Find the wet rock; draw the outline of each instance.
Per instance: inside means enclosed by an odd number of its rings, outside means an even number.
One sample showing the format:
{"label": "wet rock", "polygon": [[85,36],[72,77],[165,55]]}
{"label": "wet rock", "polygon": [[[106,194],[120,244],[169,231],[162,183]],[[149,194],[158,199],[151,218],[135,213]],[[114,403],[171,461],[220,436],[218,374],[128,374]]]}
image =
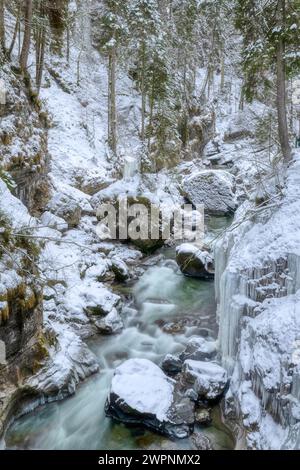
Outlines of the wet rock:
{"label": "wet rock", "polygon": [[172,438],[184,438],[189,435],[193,427],[194,419],[194,405],[190,399],[182,395],[174,380],[166,376],[160,368],[150,361],[145,359],[130,359],[117,368],[113,377],[109,396],[106,405],[106,414],[116,420],[122,422],[129,424],[141,424],[150,429]]}
{"label": "wet rock", "polygon": [[103,318],[95,320],[94,323],[99,333],[109,335],[116,334],[120,332],[123,328],[124,326],[123,321],[120,315],[115,308],[110,312],[110,313]]}
{"label": "wet rock", "polygon": [[196,206],[203,204],[206,212],[215,215],[226,215],[234,212],[237,206],[236,199],[234,192],[235,190],[234,186],[235,184],[233,175],[226,171],[222,170],[203,170],[186,178],[183,183],[183,188],[184,194],[189,201]]}
{"label": "wet rock", "polygon": [[190,359],[198,361],[211,360],[216,356],[217,350],[215,341],[211,339],[207,339],[200,337],[196,337],[190,339],[187,344],[186,349],[181,353],[176,355],[174,354],[170,354],[166,355],[161,365],[162,369],[169,375],[175,375],[182,371],[183,364],[186,360]]}
{"label": "wet rock", "polygon": [[205,408],[201,408],[201,409],[196,410],[195,415],[195,421],[197,424],[205,426],[210,424],[212,420],[210,412],[210,410]]}
{"label": "wet rock", "polygon": [[238,130],[237,128],[233,129],[229,128],[225,134],[224,137],[224,142],[230,143],[236,140],[239,140],[249,138],[253,138],[253,133],[250,129],[240,127]]}
{"label": "wet rock", "polygon": [[198,433],[194,433],[191,437],[190,439],[192,446],[193,450],[214,450],[211,442],[210,439],[206,436],[202,434]]}
{"label": "wet rock", "polygon": [[216,355],[217,352],[216,341],[207,339],[200,337],[190,339],[188,342],[185,351],[181,353],[179,357],[182,362],[188,359],[199,361],[209,360],[213,359]]}
{"label": "wet rock", "polygon": [[[129,241],[140,250],[145,254],[149,254],[160,248],[164,245],[165,240],[161,239],[161,232],[162,228],[159,221],[159,225],[157,228],[159,232],[159,238],[153,240],[150,234],[149,230],[148,236],[143,239],[143,237],[139,238],[135,240],[129,237]],[[144,208],[148,210],[148,227],[151,227],[151,223],[154,224],[153,219],[151,222],[151,208],[152,204],[149,198],[142,196],[138,196],[134,197],[128,197],[128,206],[129,208],[134,205],[140,205],[144,206]],[[130,224],[132,220],[129,216],[128,220],[128,224]]]}
{"label": "wet rock", "polygon": [[[105,190],[99,192],[92,198],[91,203],[96,210],[101,204],[109,204],[114,206],[117,214],[117,219],[119,223],[117,229],[116,234],[111,234],[105,225],[98,230],[98,234],[102,240],[116,239],[122,242],[127,242],[132,244],[145,254],[151,254],[157,249],[162,247],[166,241],[162,239],[162,232],[161,221],[158,216],[157,228],[158,234],[157,238],[151,237],[150,228],[151,226],[153,230],[154,221],[151,218],[151,211],[152,203],[150,199],[143,195],[130,195],[114,194],[109,191],[107,193]],[[139,216],[130,215],[130,210],[133,211],[133,206],[138,206],[142,207],[146,217],[148,216],[148,232],[143,233],[144,226],[140,227],[138,222]],[[121,229],[122,229],[119,218],[119,213],[122,206],[126,208],[127,203],[127,225],[126,230],[128,238],[125,241],[121,235]],[[137,227],[133,228],[132,223],[136,223]]]}
{"label": "wet rock", "polygon": [[175,375],[181,371],[183,363],[182,362],[179,358],[178,356],[169,354],[168,355],[167,354],[162,362],[161,366],[165,373],[169,375]]}
{"label": "wet rock", "polygon": [[190,110],[191,118],[188,123],[188,130],[189,140],[188,144],[189,150],[189,154],[190,158],[197,158],[200,154],[201,156],[206,145],[214,135],[214,128],[215,116],[212,111],[207,109],[205,110],[201,108],[196,104],[194,103]]}
{"label": "wet rock", "polygon": [[130,275],[128,269],[126,265],[122,260],[117,257],[112,257],[111,260],[111,268],[113,272],[115,275],[115,279],[118,281],[123,282],[129,279]]}
{"label": "wet rock", "polygon": [[194,245],[187,243],[181,245],[176,248],[176,261],[182,273],[188,276],[203,279],[214,279],[214,262],[213,257],[208,251],[202,250]]}
{"label": "wet rock", "polygon": [[118,310],[122,307],[121,297],[115,294],[106,288],[101,286],[99,286],[97,291],[94,289],[84,291],[82,296],[86,303],[85,312],[89,317],[96,316],[105,316],[109,314],[114,309]]}
{"label": "wet rock", "polygon": [[81,175],[77,175],[76,182],[76,186],[83,192],[87,194],[92,196],[101,191],[105,189],[109,186],[115,182],[115,179],[107,175],[103,174],[97,170],[92,169],[87,172],[85,171]]}
{"label": "wet rock", "polygon": [[192,386],[195,391],[197,392],[199,399],[210,400],[215,400],[220,398],[224,392],[226,388],[228,380],[227,371],[215,363],[206,362],[190,360],[186,360],[184,363],[182,373],[182,383],[188,386]]}
{"label": "wet rock", "polygon": [[174,335],[175,334],[185,333],[188,328],[193,328],[197,329],[197,335],[199,332],[203,337],[204,330],[200,328],[203,322],[201,318],[193,317],[195,316],[190,317],[186,316],[173,322],[166,323],[162,328],[165,333]]}

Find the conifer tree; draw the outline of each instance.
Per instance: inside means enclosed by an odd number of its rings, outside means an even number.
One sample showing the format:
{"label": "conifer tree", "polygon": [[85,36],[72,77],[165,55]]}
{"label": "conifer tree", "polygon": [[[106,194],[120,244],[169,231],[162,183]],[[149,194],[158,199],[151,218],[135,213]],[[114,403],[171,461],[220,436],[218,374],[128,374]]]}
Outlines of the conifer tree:
{"label": "conifer tree", "polygon": [[121,47],[123,47],[127,39],[128,29],[127,23],[128,11],[127,0],[103,0],[103,7],[100,26],[101,30],[101,40],[100,45],[101,49],[106,55],[108,59],[108,140],[109,146],[113,153],[117,154],[117,107],[116,98],[117,66]]}
{"label": "conifer tree", "polygon": [[256,0],[236,0],[236,24],[242,33],[244,38],[243,59],[243,68],[245,76],[245,95],[251,101],[258,91],[260,82],[269,87],[271,86],[272,79],[275,75],[276,85],[276,101],[278,120],[278,134],[282,154],[286,164],[291,160],[291,153],[289,141],[287,118],[286,91],[287,78],[296,72],[300,68],[299,45],[299,31],[300,25],[299,0],[271,0],[267,2],[263,2]]}
{"label": "conifer tree", "polygon": [[158,10],[158,4],[157,0],[132,0],[129,5],[129,26],[131,46],[135,60],[133,72],[137,82],[138,88],[141,94],[141,141],[145,142],[146,113],[147,97],[152,89],[152,75],[151,64],[154,60],[155,50],[159,45],[155,44],[158,37],[162,29],[162,25]]}

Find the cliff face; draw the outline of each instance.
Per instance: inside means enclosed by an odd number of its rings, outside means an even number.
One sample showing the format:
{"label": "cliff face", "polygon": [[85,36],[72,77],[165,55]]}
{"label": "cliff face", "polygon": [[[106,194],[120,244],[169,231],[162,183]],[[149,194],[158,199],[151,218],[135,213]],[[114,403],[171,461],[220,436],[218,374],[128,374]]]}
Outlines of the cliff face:
{"label": "cliff face", "polygon": [[42,290],[38,280],[36,262],[39,250],[37,245],[29,239],[23,237],[25,228],[33,224],[33,220],[24,205],[11,194],[4,182],[0,180],[0,310],[0,339],[2,346],[2,353],[0,368],[0,395],[1,399],[0,414],[0,435],[5,421],[8,417],[10,407],[13,403],[12,397],[17,390],[21,388],[27,378],[38,370],[47,356],[42,329],[43,316],[42,311]]}
{"label": "cliff face", "polygon": [[43,110],[42,103],[33,89],[29,78],[22,79],[18,70],[6,63],[0,73],[0,78],[6,86],[6,102],[0,106],[1,127],[0,134],[0,159],[2,171],[9,172],[15,184],[14,193],[27,207],[31,213],[38,213],[45,205],[49,196],[49,184],[46,177],[49,170],[49,160],[47,147],[49,120],[47,113]]}
{"label": "cliff face", "polygon": [[284,194],[277,207],[257,215],[253,211],[250,219],[245,204],[238,212],[234,223],[235,229],[216,245],[216,287],[220,325],[219,342],[223,363],[232,374],[231,386],[225,401],[225,414],[234,421],[238,421],[245,428],[244,445],[249,448],[295,448],[299,447],[300,411],[299,393],[300,361],[300,305],[299,300],[300,278],[300,241],[297,235],[300,210],[299,185],[299,155],[296,154],[294,163],[289,170]]}
{"label": "cliff face", "polygon": [[37,266],[40,248],[30,237],[34,234],[34,227],[38,223],[32,216],[40,213],[48,200],[50,189],[47,179],[48,167],[48,150],[47,146],[49,121],[47,115],[42,108],[42,103],[33,89],[29,77],[22,78],[18,69],[6,63],[1,69],[0,77],[5,87],[5,98],[0,107],[1,126],[0,135],[0,156],[1,168],[0,191],[0,263],[1,267],[0,282],[0,339],[3,351],[0,369],[0,393],[1,397],[0,416],[0,433],[14,403],[14,397],[24,394],[26,380],[41,368],[48,356],[48,352],[43,329],[43,315],[42,290]]}

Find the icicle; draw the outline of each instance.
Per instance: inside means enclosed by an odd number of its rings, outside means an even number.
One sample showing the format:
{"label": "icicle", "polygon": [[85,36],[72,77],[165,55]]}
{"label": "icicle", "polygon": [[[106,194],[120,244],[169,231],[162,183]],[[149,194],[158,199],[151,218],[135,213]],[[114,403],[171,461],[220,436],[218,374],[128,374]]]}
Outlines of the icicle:
{"label": "icicle", "polygon": [[133,178],[139,171],[139,163],[137,158],[126,156],[124,160],[124,166],[123,175],[124,179],[128,179],[126,180]]}

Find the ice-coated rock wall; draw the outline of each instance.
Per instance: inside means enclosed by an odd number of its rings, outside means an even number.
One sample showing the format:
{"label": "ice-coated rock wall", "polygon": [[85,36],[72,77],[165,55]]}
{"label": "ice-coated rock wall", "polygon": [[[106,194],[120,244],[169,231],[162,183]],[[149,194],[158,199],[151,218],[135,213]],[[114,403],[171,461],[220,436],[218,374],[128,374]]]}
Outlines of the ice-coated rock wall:
{"label": "ice-coated rock wall", "polygon": [[298,448],[300,444],[299,434],[300,406],[300,258],[299,246],[300,242],[298,223],[300,210],[299,192],[296,188],[298,163],[297,159],[288,174],[285,194],[278,207],[259,216],[247,217],[251,208],[247,202],[237,213],[233,227],[215,246],[216,284],[219,324],[219,348],[223,364],[232,376],[230,389],[227,394],[225,402],[225,414],[234,422],[238,421],[244,429],[243,446],[256,449]]}

